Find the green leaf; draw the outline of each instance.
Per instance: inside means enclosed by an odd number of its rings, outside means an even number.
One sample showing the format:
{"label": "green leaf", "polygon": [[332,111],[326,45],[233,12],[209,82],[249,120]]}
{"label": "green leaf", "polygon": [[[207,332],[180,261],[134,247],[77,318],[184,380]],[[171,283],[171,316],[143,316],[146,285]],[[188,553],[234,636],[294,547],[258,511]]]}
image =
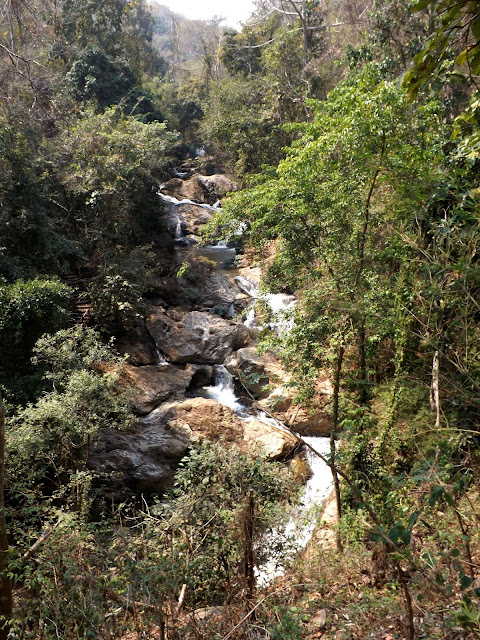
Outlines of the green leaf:
{"label": "green leaf", "polygon": [[444,493],[444,488],[438,485],[433,488],[429,500],[429,504],[432,508],[435,504],[441,497]]}
{"label": "green leaf", "polygon": [[410,544],[411,540],[411,531],[407,529],[403,530],[400,537],[403,543],[407,546]]}
{"label": "green leaf", "polygon": [[436,560],[430,552],[425,552],[422,557],[426,560],[427,563],[432,569],[435,565],[436,567]]}
{"label": "green leaf", "polygon": [[412,11],[419,11],[424,9],[428,7],[435,0],[420,0],[412,7]]}
{"label": "green leaf", "polygon": [[475,53],[475,54],[471,60],[470,63],[471,70],[474,75],[479,75],[480,73],[480,50]]}
{"label": "green leaf", "polygon": [[414,511],[410,516],[408,522],[409,528],[412,528],[416,523],[420,514],[419,511]]}
{"label": "green leaf", "polygon": [[471,578],[467,575],[463,574],[460,579],[460,586],[462,590],[464,590],[471,586],[472,582],[473,582]]}
{"label": "green leaf", "polygon": [[467,59],[468,51],[469,53],[468,48],[466,48],[456,57],[455,62],[456,65],[459,66],[465,63]]}
{"label": "green leaf", "polygon": [[445,491],[444,494],[445,502],[446,500],[447,504],[453,507],[455,506],[455,502],[454,499],[451,494]]}
{"label": "green leaf", "polygon": [[470,26],[471,31],[473,35],[477,40],[477,41],[480,40],[480,15],[478,15],[472,22]]}

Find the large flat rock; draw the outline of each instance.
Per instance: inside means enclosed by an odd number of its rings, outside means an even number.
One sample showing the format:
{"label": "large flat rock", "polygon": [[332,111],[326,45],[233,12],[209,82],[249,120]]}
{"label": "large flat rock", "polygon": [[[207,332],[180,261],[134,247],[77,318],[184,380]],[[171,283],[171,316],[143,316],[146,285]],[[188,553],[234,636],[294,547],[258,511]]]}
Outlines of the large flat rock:
{"label": "large flat rock", "polygon": [[147,414],[164,402],[183,399],[188,388],[194,376],[199,373],[199,369],[203,370],[208,381],[212,376],[212,367],[195,365],[178,366],[170,364],[157,365],[137,366],[125,365],[121,380],[126,386],[134,388],[136,396],[133,404],[138,414]]}
{"label": "large flat rock", "polygon": [[153,313],[147,319],[147,327],[156,344],[167,360],[173,363],[198,363],[221,364],[232,351],[246,345],[249,340],[248,330],[241,324],[223,319],[213,314],[197,311],[189,312],[176,312],[175,319],[166,313]]}
{"label": "large flat rock", "polygon": [[222,442],[226,446],[233,446],[244,452],[249,452],[253,455],[264,455],[270,459],[282,458],[290,454],[297,443],[292,436],[258,420],[244,421],[239,419],[231,409],[214,400],[196,397],[177,402],[166,402],[139,420],[135,428],[128,432],[104,431],[89,460],[89,468],[108,476],[108,493],[118,496],[125,496],[130,492],[161,493],[171,486],[178,462],[185,456],[192,441],[205,438],[215,442]]}

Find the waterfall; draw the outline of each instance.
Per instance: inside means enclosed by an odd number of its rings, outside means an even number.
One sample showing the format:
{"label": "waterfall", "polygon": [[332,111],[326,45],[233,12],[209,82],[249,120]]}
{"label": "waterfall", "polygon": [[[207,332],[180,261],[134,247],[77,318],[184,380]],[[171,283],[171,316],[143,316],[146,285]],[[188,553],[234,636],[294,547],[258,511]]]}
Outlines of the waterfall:
{"label": "waterfall", "polygon": [[[308,448],[306,454],[311,474],[305,485],[301,503],[293,509],[285,528],[281,531],[272,531],[272,545],[279,543],[282,547],[285,538],[294,539],[296,551],[303,550],[310,540],[314,530],[318,513],[332,489],[332,478],[329,466]],[[282,431],[287,431],[283,424],[261,411],[249,409],[240,402],[235,393],[234,378],[223,365],[214,365],[214,385],[203,388],[209,398],[213,399],[230,408],[243,420],[250,420],[254,419],[271,425]],[[276,563],[275,559],[271,559],[264,565],[257,568],[256,573],[257,583],[261,586],[266,586],[276,577],[284,574],[285,567]],[[313,437],[302,437],[305,442],[327,458],[330,451],[330,439],[326,437]]]}
{"label": "waterfall", "polygon": [[158,365],[163,366],[167,366],[168,364],[160,350],[159,350],[157,346],[154,351],[155,357],[155,363]]}
{"label": "waterfall", "polygon": [[[295,308],[297,301],[294,295],[280,294],[272,294],[268,293],[264,294],[260,293],[258,286],[255,282],[242,276],[236,276],[235,280],[240,289],[248,295],[254,300],[263,300],[267,303],[275,317],[275,319],[269,323],[270,328],[278,335],[286,333],[292,329],[294,322],[293,315],[288,313]],[[254,303],[247,312],[247,316],[244,323],[248,328],[253,328],[258,325],[255,316]]]}
{"label": "waterfall", "polygon": [[214,205],[210,205],[205,203],[199,203],[191,200],[187,198],[180,200],[172,196],[164,194],[160,191],[158,191],[158,195],[163,201],[168,203],[174,206],[185,205],[189,205],[209,210],[213,212],[217,211],[220,207],[220,201],[217,201]]}
{"label": "waterfall", "polygon": [[193,236],[185,236],[182,227],[184,220],[178,208],[180,205],[188,205],[209,210],[213,212],[217,211],[221,205],[220,201],[218,201],[213,205],[202,203],[198,203],[186,198],[181,200],[165,194],[161,190],[166,185],[161,185],[157,195],[168,205],[168,216],[170,229],[173,233],[176,244],[184,244],[188,245],[195,244],[198,240]]}
{"label": "waterfall", "polygon": [[[283,547],[288,541],[293,539],[295,543],[295,554],[304,549],[310,540],[316,525],[318,515],[332,489],[333,483],[330,467],[309,449],[307,449],[307,459],[312,474],[306,483],[300,504],[293,509],[285,528],[281,531],[275,530],[271,533],[272,547]],[[272,558],[263,565],[256,568],[255,574],[258,586],[264,587],[271,583],[276,577],[284,575],[286,567]],[[303,440],[327,458],[330,451],[330,439],[326,437],[303,437]]]}
{"label": "waterfall", "polygon": [[234,378],[223,365],[214,365],[214,385],[205,387],[204,390],[209,398],[213,399],[233,410],[237,415],[241,415],[245,412],[245,408],[236,396],[234,386]]}

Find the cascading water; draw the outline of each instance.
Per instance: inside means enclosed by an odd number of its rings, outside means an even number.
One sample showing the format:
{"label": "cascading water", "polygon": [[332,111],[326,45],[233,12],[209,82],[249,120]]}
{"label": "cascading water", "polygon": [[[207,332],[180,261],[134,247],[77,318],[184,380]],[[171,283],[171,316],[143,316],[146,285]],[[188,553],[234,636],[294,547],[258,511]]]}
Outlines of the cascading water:
{"label": "cascading water", "polygon": [[233,410],[238,416],[243,416],[245,411],[245,407],[236,396],[234,386],[234,378],[223,365],[214,365],[214,385],[205,387],[203,389],[206,393],[207,397],[211,398]]}
{"label": "cascading water", "polygon": [[166,185],[161,185],[158,194],[163,201],[168,204],[168,216],[170,228],[174,235],[175,242],[178,244],[184,243],[189,244],[195,244],[196,238],[192,236],[188,237],[184,235],[183,228],[184,220],[178,208],[183,205],[187,205],[209,210],[213,212],[218,211],[221,205],[220,201],[218,201],[213,205],[195,202],[187,198],[180,200],[172,196],[162,193],[162,188]]}
{"label": "cascading water", "polygon": [[217,201],[214,205],[210,205],[205,203],[199,203],[191,200],[187,198],[180,200],[172,196],[167,195],[159,191],[158,194],[162,200],[170,204],[175,206],[184,205],[189,205],[209,210],[213,212],[218,210],[220,207],[220,201]]}
{"label": "cascading water", "polygon": [[[313,533],[318,513],[332,489],[332,478],[330,468],[322,459],[307,448],[306,456],[312,474],[307,480],[301,502],[294,509],[285,528],[281,531],[272,531],[272,545],[282,545],[283,540],[279,540],[279,537],[294,539],[296,551],[302,550],[308,543]],[[207,396],[232,409],[240,419],[245,420],[255,419],[285,431],[284,426],[274,418],[260,411],[247,408],[236,396],[233,377],[223,365],[214,365],[214,385],[203,388]],[[273,559],[257,569],[256,574],[258,586],[265,586],[276,577],[284,574],[286,568]],[[328,437],[303,436],[304,441],[324,456],[328,456],[330,449],[330,441]]]}
{"label": "cascading water", "polygon": [[[261,294],[257,284],[251,280],[242,276],[238,276],[234,279],[241,290],[242,290],[254,300],[263,300],[267,303],[275,317],[269,324],[270,328],[278,335],[288,332],[292,329],[294,321],[291,312],[295,308],[297,301],[295,296],[284,294]],[[255,306],[253,303],[247,313],[244,323],[248,328],[253,328],[257,326],[257,322],[255,316]]]}
{"label": "cascading water", "polygon": [[[332,483],[330,467],[307,447],[306,456],[312,474],[306,483],[301,503],[295,507],[286,526],[281,530],[271,532],[272,545],[282,546],[285,538],[294,539],[296,550],[303,549],[311,538],[319,511],[331,491]],[[268,304],[274,317],[268,325],[278,335],[290,331],[294,322],[292,312],[297,302],[294,296],[283,294],[262,294],[255,282],[242,276],[236,276],[235,282],[253,301],[244,323],[248,328],[257,326],[255,315],[255,301],[262,300]],[[245,406],[236,395],[233,377],[223,365],[214,365],[214,384],[203,388],[205,395],[232,409],[239,418],[246,421],[254,419],[285,431],[284,425],[264,413]],[[213,205],[198,203],[186,198],[181,200],[158,191],[160,198],[169,205],[169,214],[170,226],[178,244],[196,243],[195,237],[185,237],[182,228],[184,221],[179,209],[180,205],[189,205],[215,212],[221,207],[220,200]],[[227,247],[224,241],[219,241],[216,245],[195,248],[194,252],[214,260],[219,265],[236,256],[235,249]],[[272,555],[272,559],[256,571],[257,583],[262,586],[285,572],[285,567],[277,564]],[[329,437],[303,437],[303,440],[323,455],[328,455],[330,447]],[[246,227],[245,222],[239,226],[238,235],[242,234]],[[165,362],[159,353],[159,363]],[[233,315],[233,304],[229,312]]]}

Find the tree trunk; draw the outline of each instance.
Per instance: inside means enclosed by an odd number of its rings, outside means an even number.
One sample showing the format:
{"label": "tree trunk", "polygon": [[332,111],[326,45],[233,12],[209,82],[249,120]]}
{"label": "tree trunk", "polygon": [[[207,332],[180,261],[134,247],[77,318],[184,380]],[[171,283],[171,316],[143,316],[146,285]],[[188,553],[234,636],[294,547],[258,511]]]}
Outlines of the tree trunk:
{"label": "tree trunk", "polygon": [[6,640],[9,632],[9,622],[12,616],[12,587],[10,578],[6,575],[8,564],[8,545],[4,501],[4,470],[5,448],[5,417],[2,399],[0,393],[0,640]]}
{"label": "tree trunk", "polygon": [[[333,480],[337,514],[337,520],[339,521],[342,513],[341,502],[339,478],[336,470],[335,463],[336,452],[335,445],[335,437],[338,430],[339,410],[340,379],[345,349],[342,343],[338,349],[335,371],[334,382],[332,425],[330,437],[330,455],[332,476]],[[337,551],[340,552],[343,550],[338,529],[336,530],[336,543]]]}
{"label": "tree trunk", "polygon": [[365,322],[363,319],[358,331],[359,343],[359,394],[358,394],[360,406],[364,406],[368,403],[367,380],[366,355],[366,335]]}
{"label": "tree trunk", "polygon": [[432,411],[436,412],[436,417],[435,428],[440,428],[440,416],[441,410],[440,403],[439,380],[439,351],[437,350],[434,354],[432,366],[432,374],[431,395],[430,402]]}
{"label": "tree trunk", "polygon": [[254,559],[253,539],[254,519],[254,498],[253,491],[250,491],[247,498],[247,501],[244,512],[243,524],[244,528],[244,572],[247,588],[247,596],[248,600],[252,600],[255,588]]}
{"label": "tree trunk", "polygon": [[306,66],[309,61],[309,53],[308,30],[307,14],[306,5],[306,0],[302,0],[302,15],[301,20],[302,26],[303,38],[304,60]]}

